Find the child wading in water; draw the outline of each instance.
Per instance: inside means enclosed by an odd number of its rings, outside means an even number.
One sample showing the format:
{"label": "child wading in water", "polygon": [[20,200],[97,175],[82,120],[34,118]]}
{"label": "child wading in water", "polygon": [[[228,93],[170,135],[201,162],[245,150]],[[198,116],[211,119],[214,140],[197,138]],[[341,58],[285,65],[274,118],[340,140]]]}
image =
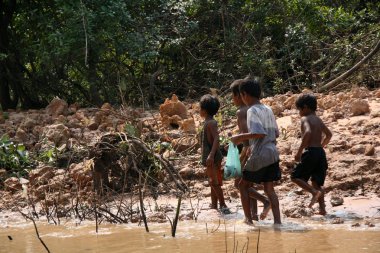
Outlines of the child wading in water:
{"label": "child wading in water", "polygon": [[221,152],[219,148],[219,136],[217,122],[214,118],[219,109],[220,105],[218,99],[210,95],[204,95],[200,101],[200,113],[201,117],[205,119],[202,130],[201,137],[202,159],[202,165],[206,167],[206,172],[209,180],[209,184],[211,188],[211,209],[218,209],[218,202],[219,200],[220,211],[225,214],[231,213],[227,207],[225,203],[222,187],[222,180],[223,174],[221,164],[223,157]]}
{"label": "child wading in water", "polygon": [[[296,106],[299,111],[300,116],[302,117],[301,122],[302,142],[295,157],[295,161],[300,162],[293,171],[291,177],[293,182],[313,195],[309,205],[310,209],[316,202],[319,202],[319,208],[321,216],[326,214],[324,199],[324,192],[322,188],[324,183],[328,166],[325,152],[323,148],[328,144],[332,136],[331,131],[326,126],[320,118],[316,115],[317,103],[316,97],[310,94],[303,94],[296,100]],[[312,185],[308,184],[308,181],[311,176]],[[322,141],[322,134],[325,134],[325,137]]]}
{"label": "child wading in water", "polygon": [[[247,111],[249,107],[245,105],[240,95],[239,87],[244,79],[237,79],[231,84],[230,88],[232,92],[232,98],[234,105],[238,107],[237,113],[236,114],[237,118],[237,122],[239,133],[248,133],[247,120]],[[245,188],[242,188],[240,183],[243,178],[236,178],[235,181],[235,185],[240,191],[241,200],[243,208],[244,213],[246,217],[251,217],[247,219],[258,220],[257,209],[257,200],[255,199],[249,198],[248,193]],[[242,165],[244,165],[248,157],[249,149],[249,141],[246,141],[238,146],[240,154],[240,160]],[[247,184],[251,187],[253,186],[252,182]]]}
{"label": "child wading in water", "polygon": [[[260,84],[255,80],[244,79],[240,85],[240,95],[243,101],[249,108],[247,112],[247,122],[248,132],[231,137],[231,141],[236,144],[249,140],[251,152],[245,165],[242,172],[243,178],[240,183],[242,193],[242,198],[253,198],[260,201],[264,204],[264,209],[260,216],[261,220],[265,218],[271,207],[272,209],[275,224],[281,224],[281,219],[278,198],[274,189],[274,181],[280,180],[281,176],[281,172],[279,166],[279,154],[276,147],[276,139],[279,134],[277,124],[272,110],[267,106],[260,103],[261,89]],[[262,183],[266,194],[268,198],[257,192],[250,186],[252,182],[255,183]],[[252,223],[252,217],[250,217],[249,212],[245,212],[247,223]]]}

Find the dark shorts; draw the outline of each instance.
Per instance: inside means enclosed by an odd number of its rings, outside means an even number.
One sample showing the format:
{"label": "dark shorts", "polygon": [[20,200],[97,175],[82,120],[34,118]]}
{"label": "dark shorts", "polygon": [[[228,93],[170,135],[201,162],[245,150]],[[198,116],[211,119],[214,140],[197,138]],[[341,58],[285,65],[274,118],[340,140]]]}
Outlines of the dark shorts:
{"label": "dark shorts", "polygon": [[239,153],[240,155],[244,146],[243,144],[238,144],[237,146]]}
{"label": "dark shorts", "polygon": [[311,178],[312,181],[316,182],[319,186],[323,186],[325,181],[326,173],[328,166],[325,152],[322,147],[310,147],[305,149],[305,152],[302,154],[301,161],[298,165],[296,165],[291,174],[291,178],[297,178],[302,179],[307,182]]}
{"label": "dark shorts", "polygon": [[277,163],[272,164],[257,171],[251,171],[243,170],[242,175],[243,173],[243,179],[247,181],[259,184],[263,182],[270,182],[277,181],[281,179],[281,171],[279,166],[279,162],[275,162]]}

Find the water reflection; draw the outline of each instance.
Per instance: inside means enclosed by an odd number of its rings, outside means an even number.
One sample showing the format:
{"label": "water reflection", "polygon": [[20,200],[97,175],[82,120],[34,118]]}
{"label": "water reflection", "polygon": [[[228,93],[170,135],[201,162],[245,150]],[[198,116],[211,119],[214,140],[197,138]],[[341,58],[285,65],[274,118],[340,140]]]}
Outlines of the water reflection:
{"label": "water reflection", "polygon": [[[260,235],[259,252],[269,252],[273,253],[288,252],[329,252],[380,252],[380,235],[379,228],[365,231],[335,230],[329,229],[319,230],[305,224],[287,221],[281,227],[274,227],[270,221],[256,223],[254,227],[237,222],[229,218],[224,226],[224,219],[217,230],[211,233],[212,227],[217,228],[218,221],[208,225],[208,234],[204,222],[180,222],[176,238],[170,237],[170,224],[150,224],[150,233],[146,233],[144,227],[138,227],[134,224],[120,225],[106,225],[100,226],[99,233],[95,234],[95,226],[89,224],[77,227],[65,227],[39,224],[40,235],[53,253],[94,252],[108,252],[112,253],[127,252],[187,252],[191,253],[212,252],[226,252],[226,243],[228,252],[234,252],[233,247],[240,253],[248,241],[248,252],[256,252],[258,233],[260,228]],[[22,227],[18,226],[14,227],[0,228],[0,253],[21,252],[34,253],[45,252],[36,235],[32,225]],[[7,235],[12,235],[13,241],[8,240]]]}

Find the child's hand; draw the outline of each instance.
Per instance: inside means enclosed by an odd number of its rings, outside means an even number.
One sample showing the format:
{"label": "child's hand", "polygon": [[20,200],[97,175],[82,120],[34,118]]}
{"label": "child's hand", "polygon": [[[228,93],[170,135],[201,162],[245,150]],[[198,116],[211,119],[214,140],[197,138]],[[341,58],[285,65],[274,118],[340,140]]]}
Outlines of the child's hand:
{"label": "child's hand", "polygon": [[233,136],[232,136],[230,140],[234,145],[236,145],[240,143],[239,136],[237,135]]}
{"label": "child's hand", "polygon": [[213,167],[214,163],[214,157],[209,155],[206,161],[206,166],[209,167]]}

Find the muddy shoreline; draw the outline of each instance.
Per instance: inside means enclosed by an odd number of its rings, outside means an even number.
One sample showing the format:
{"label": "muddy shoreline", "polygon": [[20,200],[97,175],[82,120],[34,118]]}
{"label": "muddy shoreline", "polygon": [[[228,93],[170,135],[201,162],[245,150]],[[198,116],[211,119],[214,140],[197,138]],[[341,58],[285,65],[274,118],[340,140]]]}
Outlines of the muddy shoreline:
{"label": "muddy shoreline", "polygon": [[[209,193],[203,168],[199,163],[199,148],[197,140],[197,130],[201,123],[196,102],[183,103],[174,97],[162,104],[159,111],[144,111],[134,108],[115,109],[107,103],[101,108],[81,108],[77,105],[67,105],[64,101],[55,100],[44,110],[10,111],[0,117],[1,135],[7,134],[14,143],[23,143],[30,154],[41,155],[53,150],[57,156],[34,160],[34,168],[20,178],[11,175],[11,170],[0,168],[0,208],[2,225],[24,220],[19,211],[52,224],[66,220],[95,220],[94,206],[104,209],[101,221],[107,223],[141,223],[138,186],[139,173],[154,167],[149,173],[154,172],[143,188],[144,198],[144,208],[149,223],[168,222],[168,216],[171,220],[177,204],[177,196],[182,193],[178,186],[178,181],[183,180],[190,192],[184,195],[180,216],[180,220],[208,219],[215,220],[223,218],[221,214],[208,209]],[[317,95],[319,105],[318,114],[332,130],[334,136],[326,149],[329,165],[325,187],[328,216],[324,217],[313,214],[317,211],[306,208],[310,197],[290,182],[290,171],[294,165],[293,156],[299,144],[299,117],[294,107],[294,101],[298,95],[289,93],[263,99],[263,103],[271,106],[276,116],[281,133],[278,143],[281,159],[282,178],[276,187],[280,202],[283,220],[292,219],[310,222],[317,220],[325,224],[343,224],[363,228],[379,228],[380,208],[380,89],[370,91],[363,88],[356,88],[349,91]],[[119,133],[136,134],[144,143],[148,143],[149,150],[171,164],[169,170],[144,156],[136,156],[138,170],[133,170],[133,163],[121,152],[112,165],[104,165],[107,176],[107,191],[98,195],[94,191],[94,158],[88,152],[108,133]],[[236,129],[235,110],[227,97],[222,99],[222,110],[219,118],[222,139]],[[241,219],[241,209],[238,190],[234,187],[232,181],[226,181],[223,187],[229,207],[237,214],[236,219]],[[125,176],[130,185],[124,186],[121,175]],[[129,171],[124,174],[117,174],[121,170]],[[134,154],[143,154],[138,150],[133,150]]]}

